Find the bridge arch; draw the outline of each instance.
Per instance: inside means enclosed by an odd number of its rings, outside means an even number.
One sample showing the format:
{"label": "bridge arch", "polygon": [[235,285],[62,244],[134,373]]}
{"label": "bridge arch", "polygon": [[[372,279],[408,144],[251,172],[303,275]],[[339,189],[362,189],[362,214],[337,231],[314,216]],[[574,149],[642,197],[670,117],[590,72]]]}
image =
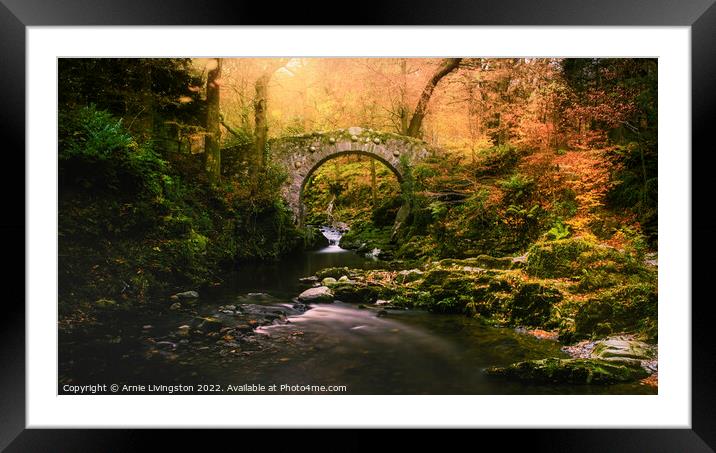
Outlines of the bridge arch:
{"label": "bridge arch", "polygon": [[424,141],[391,133],[380,132],[356,127],[325,132],[315,132],[298,136],[284,137],[272,140],[270,146],[273,158],[282,164],[288,173],[288,178],[283,188],[283,195],[293,212],[296,223],[302,224],[304,209],[302,203],[303,190],[310,176],[322,165],[329,160],[342,155],[355,154],[365,155],[376,159],[388,167],[396,176],[399,182],[403,181],[404,168],[401,160],[410,166],[428,156],[432,152]]}
{"label": "bridge arch", "polygon": [[340,156],[349,155],[363,155],[374,159],[385,165],[395,176],[400,184],[403,180],[402,169],[393,165],[393,164],[375,153],[372,153],[361,150],[342,150],[328,155],[320,160],[308,171],[303,179],[299,190],[297,219],[299,223],[302,223],[305,216],[305,206],[303,200],[303,194],[307,184],[315,171],[327,162]]}

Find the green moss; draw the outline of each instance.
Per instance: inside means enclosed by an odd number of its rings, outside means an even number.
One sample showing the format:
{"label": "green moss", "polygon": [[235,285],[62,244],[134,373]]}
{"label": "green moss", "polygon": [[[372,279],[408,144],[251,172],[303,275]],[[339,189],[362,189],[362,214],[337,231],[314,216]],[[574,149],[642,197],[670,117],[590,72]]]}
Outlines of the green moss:
{"label": "green moss", "polygon": [[369,251],[375,248],[383,250],[395,248],[390,242],[392,226],[386,226],[378,228],[373,226],[372,222],[362,222],[352,226],[350,230],[341,237],[340,246],[344,248],[362,251]]}
{"label": "green moss", "polygon": [[545,384],[610,384],[635,381],[647,377],[648,373],[640,366],[624,362],[619,362],[594,359],[569,359],[547,358],[547,359],[518,362],[506,367],[493,367],[486,370],[487,374],[493,376]]}
{"label": "green moss", "polygon": [[561,301],[563,296],[557,289],[546,286],[540,283],[523,283],[513,298],[511,306],[511,313],[510,320],[513,325],[544,326],[550,318],[552,309],[555,304]]}
{"label": "green moss", "polygon": [[439,261],[439,265],[447,267],[454,266],[464,266],[489,269],[507,270],[513,268],[512,258],[508,257],[500,257],[498,258],[483,254],[476,257],[465,258],[461,259],[446,259]]}
{"label": "green moss", "polygon": [[395,252],[395,257],[403,259],[408,259],[412,260],[425,258],[431,255],[433,245],[430,236],[413,236],[408,240],[403,242]]}
{"label": "green moss", "polygon": [[387,290],[381,287],[356,283],[337,283],[330,286],[335,298],[343,302],[369,304],[373,304],[376,300],[389,294]]}
{"label": "green moss", "polygon": [[561,240],[541,242],[535,244],[529,249],[526,270],[530,275],[542,278],[578,278],[584,281],[581,288],[588,290],[613,285],[620,279],[633,275],[644,274],[639,278],[648,278],[649,271],[645,266],[642,259],[634,252],[621,252],[613,248],[604,246],[579,238],[570,238]]}
{"label": "green moss", "polygon": [[401,288],[391,297],[392,304],[397,307],[410,308],[414,308],[428,310],[436,303],[429,292],[410,289]]}
{"label": "green moss", "polygon": [[396,283],[401,284],[405,284],[417,281],[422,279],[424,274],[421,270],[417,269],[412,269],[408,270],[403,270],[399,271],[396,277]]}
{"label": "green moss", "polygon": [[[426,308],[432,311],[448,313],[466,313],[492,319],[493,323],[504,325],[518,325],[539,327],[556,326],[555,315],[555,306],[562,301],[563,296],[560,290],[547,282],[521,282],[518,275],[519,271],[472,272],[447,268],[437,268],[425,272],[425,278],[419,282],[419,289],[431,295]],[[444,261],[439,265],[445,265]]]}
{"label": "green moss", "polygon": [[658,298],[656,282],[624,286],[606,290],[585,301],[579,308],[574,318],[574,335],[576,339],[603,336],[606,325],[612,332],[638,332],[648,339],[653,340],[657,339]]}
{"label": "green moss", "polygon": [[352,270],[347,267],[330,267],[332,268],[327,268],[319,270],[315,275],[322,280],[328,277],[333,278],[337,280],[344,275],[348,276],[357,271]]}
{"label": "green moss", "polygon": [[[425,273],[425,278],[419,283],[419,289],[429,293],[435,304],[428,309],[444,312],[450,312],[454,313],[463,312],[467,304],[473,300],[485,297],[485,293],[480,276],[469,273],[444,269],[435,269]],[[440,302],[447,299],[449,300],[440,304]]]}
{"label": "green moss", "polygon": [[593,250],[595,246],[591,243],[578,238],[571,238],[562,240],[539,243],[535,244],[529,249],[526,270],[528,274],[534,276],[542,278],[555,278],[570,277],[579,273],[579,267],[581,263],[580,257],[584,253]]}
{"label": "green moss", "polygon": [[316,250],[327,247],[329,245],[329,241],[326,237],[320,230],[320,229],[314,226],[307,226],[301,230],[300,234],[303,240],[303,248],[306,250]]}
{"label": "green moss", "polygon": [[58,196],[59,272],[59,300],[61,313],[66,314],[79,307],[96,308],[93,303],[99,297],[138,304],[187,287],[197,288],[217,281],[217,275],[241,261],[274,259],[302,247],[301,235],[294,228],[291,213],[281,199],[281,185],[286,176],[270,164],[257,179],[228,177],[218,184],[209,184],[197,156],[163,150],[160,142],[141,142],[131,137],[118,120],[113,119],[107,114],[91,108],[73,112],[63,112],[59,125],[60,147],[59,174],[61,185]]}

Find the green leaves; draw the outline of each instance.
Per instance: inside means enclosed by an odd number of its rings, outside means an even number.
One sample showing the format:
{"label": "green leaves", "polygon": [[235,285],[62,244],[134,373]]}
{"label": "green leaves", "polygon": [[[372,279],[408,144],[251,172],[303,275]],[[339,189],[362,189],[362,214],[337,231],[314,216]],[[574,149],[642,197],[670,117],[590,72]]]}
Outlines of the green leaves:
{"label": "green leaves", "polygon": [[557,220],[554,225],[547,233],[548,238],[558,240],[566,238],[570,235],[570,231],[569,226],[564,224],[561,220]]}
{"label": "green leaves", "polygon": [[500,183],[501,188],[505,191],[505,200],[512,203],[524,201],[526,199],[530,197],[536,185],[533,179],[519,173],[514,173],[509,179],[503,180]]}
{"label": "green leaves", "polygon": [[442,219],[447,213],[448,209],[445,203],[438,201],[434,201],[428,205],[429,210],[430,209],[433,219],[436,220]]}
{"label": "green leaves", "polygon": [[519,205],[511,205],[506,209],[505,213],[514,216],[532,220],[533,219],[537,219],[541,211],[541,207],[536,204],[529,208]]}
{"label": "green leaves", "polygon": [[514,146],[505,144],[492,147],[480,150],[477,154],[478,160],[475,165],[475,172],[477,176],[496,176],[507,172],[513,169],[519,160],[519,152]]}
{"label": "green leaves", "polygon": [[145,193],[151,198],[161,197],[166,180],[167,163],[153,149],[151,143],[138,143],[124,127],[121,120],[115,118],[106,111],[98,110],[93,104],[79,109],[61,113],[59,121],[59,156],[61,173],[69,177],[71,183],[76,183],[86,189],[92,189]]}
{"label": "green leaves", "polygon": [[123,128],[121,119],[113,118],[108,112],[96,109],[94,104],[75,111],[60,113],[59,122],[59,159],[68,159],[74,157],[81,157],[93,159],[109,159],[117,152],[121,152],[137,145],[130,134]]}

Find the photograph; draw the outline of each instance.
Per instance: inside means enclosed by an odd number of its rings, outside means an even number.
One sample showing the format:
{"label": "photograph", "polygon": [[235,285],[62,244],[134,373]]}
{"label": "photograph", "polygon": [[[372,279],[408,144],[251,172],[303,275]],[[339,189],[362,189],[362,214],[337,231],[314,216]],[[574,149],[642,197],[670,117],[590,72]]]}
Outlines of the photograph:
{"label": "photograph", "polygon": [[713,142],[716,18],[714,0],[613,0],[564,2],[458,0],[449,6],[418,0],[407,5],[389,0],[322,20],[306,6],[216,2],[201,8],[183,1],[94,1],[0,0],[0,73],[5,159],[3,231],[19,257],[5,268],[0,397],[0,451],[133,451],[150,441],[182,450],[199,434],[204,446],[265,444],[265,435],[250,436],[251,430],[359,430],[358,449],[372,430],[408,429],[417,436],[464,431],[519,451],[714,452],[716,433],[710,274],[715,220],[709,208],[713,167],[703,162]]}
{"label": "photograph", "polygon": [[605,57],[445,56],[306,57],[60,57],[56,59],[57,131],[57,185],[57,395],[659,395],[658,81],[662,67],[658,57]]}

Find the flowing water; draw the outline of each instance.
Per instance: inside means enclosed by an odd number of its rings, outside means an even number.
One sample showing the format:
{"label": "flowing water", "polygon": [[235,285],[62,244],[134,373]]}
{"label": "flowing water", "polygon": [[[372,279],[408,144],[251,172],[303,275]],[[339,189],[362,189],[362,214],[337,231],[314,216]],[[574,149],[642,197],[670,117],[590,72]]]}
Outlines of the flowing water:
{"label": "flowing water", "polygon": [[[179,326],[187,322],[187,313],[162,311],[151,316],[129,313],[106,319],[100,330],[62,337],[60,352],[60,382],[75,384],[108,383],[186,385],[209,385],[226,393],[227,386],[261,385],[346,386],[341,393],[358,394],[651,394],[654,390],[638,383],[607,386],[573,385],[533,385],[487,377],[483,370],[490,366],[503,366],[516,361],[549,357],[566,357],[557,342],[537,339],[511,329],[487,327],[466,316],[433,314],[415,310],[389,310],[387,316],[378,316],[377,311],[339,302],[331,304],[314,304],[311,309],[290,315],[287,322],[260,327],[234,351],[227,353],[213,348],[214,340],[196,343],[192,340],[178,340],[173,334]],[[220,287],[201,293],[200,314],[209,314],[228,304],[254,309],[269,306],[291,311],[294,299],[305,287],[298,280],[324,268],[341,266],[358,267],[377,266],[376,262],[339,247],[340,232],[324,230],[331,244],[322,250],[302,254],[278,263],[247,266],[236,271]],[[158,354],[148,354],[148,342],[154,345],[170,344]],[[305,393],[302,388],[290,393]]]}

